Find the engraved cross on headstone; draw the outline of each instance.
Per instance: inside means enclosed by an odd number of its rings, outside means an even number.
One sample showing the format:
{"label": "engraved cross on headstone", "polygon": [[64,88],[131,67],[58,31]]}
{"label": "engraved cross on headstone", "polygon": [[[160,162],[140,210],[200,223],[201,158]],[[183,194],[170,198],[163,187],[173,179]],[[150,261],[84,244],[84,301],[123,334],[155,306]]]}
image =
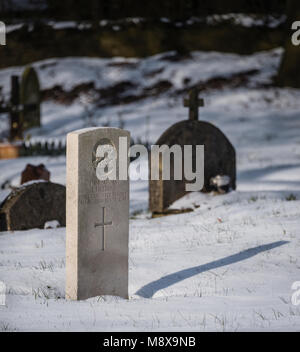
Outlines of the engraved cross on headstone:
{"label": "engraved cross on headstone", "polygon": [[184,107],[189,107],[189,120],[198,120],[198,108],[204,106],[204,100],[198,98],[198,89],[194,88],[195,89],[190,90],[189,95],[189,99],[184,99]]}
{"label": "engraved cross on headstone", "polygon": [[112,225],[112,221],[105,223],[105,207],[102,207],[102,219],[101,223],[95,223],[95,228],[100,227],[102,228],[102,249],[104,252],[105,248],[105,226],[110,225]]}

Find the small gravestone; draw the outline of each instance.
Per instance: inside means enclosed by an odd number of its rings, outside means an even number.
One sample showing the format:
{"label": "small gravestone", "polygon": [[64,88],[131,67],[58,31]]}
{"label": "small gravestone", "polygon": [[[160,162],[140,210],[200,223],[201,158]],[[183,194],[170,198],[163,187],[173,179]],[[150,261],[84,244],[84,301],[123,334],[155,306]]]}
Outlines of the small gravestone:
{"label": "small gravestone", "polygon": [[22,129],[25,130],[34,127],[40,127],[40,99],[41,101],[40,92],[40,86],[38,77],[36,71],[31,67],[27,67],[24,71],[22,77],[20,87],[20,102],[22,109],[20,115],[21,116],[20,120],[22,125]]}
{"label": "small gravestone", "polygon": [[[66,265],[66,299],[78,300],[100,295],[117,295],[128,299],[128,250],[129,228],[129,190],[128,169],[125,165],[119,168],[120,154],[122,152],[128,166],[128,152],[130,140],[129,132],[115,128],[92,128],[75,131],[67,135],[67,196]],[[105,151],[108,145],[112,147],[116,157],[116,180],[104,180],[99,177],[98,168],[103,160],[99,156],[101,151]],[[119,137],[123,137],[125,141],[119,151]],[[119,170],[124,174],[126,179],[119,177]]]}
{"label": "small gravestone", "polygon": [[[184,145],[204,145],[204,183],[203,192],[209,192],[218,189],[215,184],[215,180],[224,179],[228,180],[228,189],[236,189],[236,168],[235,151],[233,146],[224,134],[216,127],[210,123],[202,121],[198,121],[198,106],[204,106],[203,100],[198,98],[198,91],[195,89],[189,93],[189,99],[184,99],[184,106],[189,107],[189,120],[182,121],[175,124],[165,131],[155,144],[160,146],[165,145],[170,147],[176,144],[184,147]],[[188,193],[185,187],[187,181],[183,176],[181,180],[174,180],[174,168],[171,159],[171,176],[170,180],[150,180],[149,185],[149,207],[152,213],[164,213],[172,203],[183,196]],[[193,152],[193,165],[195,165],[195,156]],[[150,170],[151,168],[151,157],[150,160]],[[163,162],[160,157],[160,164]]]}
{"label": "small gravestone", "polygon": [[35,180],[41,180],[50,181],[50,173],[46,168],[44,164],[42,164],[35,166],[36,165],[27,164],[21,175],[21,185],[30,181]]}
{"label": "small gravestone", "polygon": [[11,76],[11,94],[10,101],[6,102],[0,97],[0,113],[9,113],[10,117],[10,129],[9,140],[12,142],[24,139],[23,138],[23,131],[32,127],[40,127],[40,102],[41,98],[40,91],[40,87],[38,77],[35,71],[32,67],[27,67],[23,73],[21,83],[19,81],[19,76],[15,75]]}
{"label": "small gravestone", "polygon": [[45,222],[50,221],[57,220],[61,226],[65,226],[65,205],[66,193],[65,186],[49,182],[40,181],[35,183],[25,184],[19,188],[13,190],[0,206],[0,231],[4,231],[25,230],[35,228],[44,228]]}

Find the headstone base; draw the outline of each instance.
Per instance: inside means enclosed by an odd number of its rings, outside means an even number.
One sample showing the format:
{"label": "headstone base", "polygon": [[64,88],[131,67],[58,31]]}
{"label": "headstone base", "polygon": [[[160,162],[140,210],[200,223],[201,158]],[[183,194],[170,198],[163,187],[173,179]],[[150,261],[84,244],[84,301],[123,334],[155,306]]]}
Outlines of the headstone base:
{"label": "headstone base", "polygon": [[167,209],[163,212],[153,212],[152,214],[152,218],[156,218],[166,216],[172,215],[176,215],[191,212],[195,210],[191,208],[184,208],[182,209]]}

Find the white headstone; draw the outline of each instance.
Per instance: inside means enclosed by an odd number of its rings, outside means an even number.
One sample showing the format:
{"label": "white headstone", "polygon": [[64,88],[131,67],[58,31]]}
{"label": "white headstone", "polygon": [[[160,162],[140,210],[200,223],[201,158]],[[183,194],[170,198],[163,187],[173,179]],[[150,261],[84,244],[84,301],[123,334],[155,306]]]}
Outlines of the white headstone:
{"label": "white headstone", "polygon": [[[69,133],[67,137],[67,186],[66,209],[66,298],[76,300],[84,299],[100,295],[117,295],[128,299],[128,251],[129,229],[129,191],[128,170],[128,152],[130,140],[130,132],[115,128],[89,128]],[[103,171],[111,178],[116,175],[115,179],[102,180]],[[106,167],[102,167],[109,157],[112,162]],[[115,173],[111,167],[115,161],[116,168]]]}

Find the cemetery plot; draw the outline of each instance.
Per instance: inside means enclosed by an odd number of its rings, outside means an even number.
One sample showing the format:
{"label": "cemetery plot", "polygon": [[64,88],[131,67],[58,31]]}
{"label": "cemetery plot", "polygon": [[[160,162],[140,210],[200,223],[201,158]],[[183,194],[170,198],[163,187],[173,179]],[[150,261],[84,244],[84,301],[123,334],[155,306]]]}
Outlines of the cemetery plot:
{"label": "cemetery plot", "polygon": [[[65,286],[66,261],[65,250],[66,228],[42,230],[37,228],[25,231],[0,232],[0,278],[7,286],[6,307],[0,307],[0,330],[21,331],[58,330],[63,331],[140,330],[155,331],[159,330],[232,331],[299,331],[299,306],[293,305],[291,298],[297,291],[292,289],[293,282],[299,281],[299,216],[300,212],[299,151],[299,91],[286,89],[258,88],[261,78],[268,79],[274,74],[281,50],[244,57],[214,53],[200,53],[193,55],[193,60],[177,61],[177,66],[170,61],[158,67],[165,70],[164,77],[172,82],[174,87],[180,80],[180,70],[193,79],[191,86],[202,80],[204,86],[213,75],[226,75],[241,70],[258,69],[261,74],[251,76],[251,87],[228,86],[223,90],[201,91],[206,103],[201,116],[220,128],[228,136],[238,152],[238,191],[216,196],[212,193],[195,192],[187,194],[173,203],[171,209],[192,208],[192,212],[153,219],[148,211],[148,181],[135,181],[131,183],[130,209],[129,282],[128,289],[129,301],[116,296],[100,295],[81,302],[67,301]],[[179,100],[183,96],[181,91],[176,100],[165,95],[119,107],[108,107],[98,121],[116,121],[120,110],[127,109],[124,114],[125,128],[131,131],[135,138],[144,136],[146,115],[152,117],[149,142],[153,143],[170,125],[185,119],[185,110]],[[114,227],[118,222],[109,204],[124,202],[126,194],[116,194],[102,186],[82,197],[83,209],[97,209],[88,213],[84,231],[91,230],[94,238],[94,250],[99,256],[109,250]],[[51,179],[65,184],[65,156],[51,158],[37,154],[12,160],[0,160],[0,182],[4,186],[6,180],[12,180],[12,186],[17,185],[21,171],[29,163],[35,165],[44,164],[51,173]],[[61,137],[63,133],[82,127],[81,111],[78,105],[61,106],[46,102],[43,128],[39,132],[46,137]],[[92,80],[102,67],[105,73],[108,67],[103,60],[77,59],[56,61],[63,64],[44,72],[42,81],[53,85],[68,68],[76,86],[84,68],[84,79]],[[221,187],[226,175],[216,175],[209,184],[212,188]],[[157,68],[157,59],[149,58],[139,60],[143,67]],[[7,196],[9,189],[0,189],[1,202]],[[110,193],[98,203],[97,193]],[[89,151],[87,162],[93,164],[95,157]],[[51,82],[51,70],[55,70],[55,76]],[[136,80],[145,83],[140,75]],[[0,76],[4,77],[6,72],[1,71]]]}

